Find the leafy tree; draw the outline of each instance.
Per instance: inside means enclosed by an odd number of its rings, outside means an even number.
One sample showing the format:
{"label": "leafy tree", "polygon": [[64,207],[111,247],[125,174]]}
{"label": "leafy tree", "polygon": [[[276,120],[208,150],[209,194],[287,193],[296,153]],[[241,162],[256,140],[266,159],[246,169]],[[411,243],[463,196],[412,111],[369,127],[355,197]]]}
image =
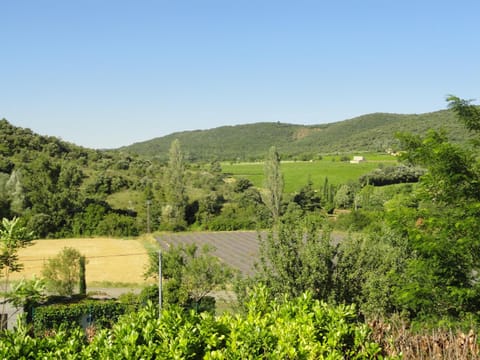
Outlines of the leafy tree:
{"label": "leafy tree", "polygon": [[445,132],[438,132],[431,130],[425,138],[409,134],[399,134],[403,147],[408,151],[403,154],[402,159],[409,163],[420,165],[426,167],[428,171],[421,179],[421,188],[427,198],[439,202],[443,202],[452,204],[462,199],[480,199],[480,187],[474,154],[469,150],[449,142]]}
{"label": "leafy tree", "polygon": [[252,187],[253,187],[253,183],[249,180],[245,178],[240,178],[235,182],[233,191],[237,193],[242,193],[246,191],[248,189]]}
{"label": "leafy tree", "polygon": [[307,184],[301,188],[299,192],[293,196],[293,202],[299,205],[300,208],[304,211],[309,212],[321,209],[321,199],[317,192],[313,187],[313,183],[310,179]]}
{"label": "leafy tree", "polygon": [[4,277],[7,282],[11,272],[16,272],[21,271],[23,265],[18,262],[18,253],[19,249],[29,246],[33,238],[33,234],[28,232],[24,226],[20,222],[20,218],[16,218],[9,220],[3,217],[0,229],[0,276]]}
{"label": "leafy tree", "polygon": [[14,168],[14,163],[9,159],[1,154],[2,152],[2,148],[0,148],[0,172],[6,173],[10,173]]}
{"label": "leafy tree", "polygon": [[9,192],[8,192],[6,184],[7,184],[9,178],[9,174],[0,173],[0,218],[9,218],[11,213],[10,204],[11,203],[10,196]]}
{"label": "leafy tree", "polygon": [[351,186],[347,184],[342,184],[337,190],[334,198],[335,206],[338,208],[342,208],[346,209],[351,207],[354,201],[354,194],[353,190]]}
{"label": "leafy tree", "polygon": [[18,171],[12,171],[9,179],[6,184],[6,190],[8,191],[10,199],[10,208],[12,212],[17,216],[21,215],[24,209],[25,196],[23,187],[20,180]]}
{"label": "leafy tree", "polygon": [[381,226],[361,234],[351,234],[339,243],[334,274],[335,300],[340,303],[356,303],[364,315],[370,318],[386,317],[395,312],[402,311],[397,305],[395,293],[398,288],[398,275],[403,273],[408,259],[412,256],[408,244],[408,240],[395,230],[387,226]]}
{"label": "leafy tree", "polygon": [[[40,215],[46,218],[44,225],[35,229],[36,233],[41,237],[67,235],[71,234],[72,220],[74,216],[78,211],[81,203],[80,193],[78,187],[82,184],[83,178],[83,173],[76,165],[51,159],[45,155],[41,155],[30,163],[25,165],[22,171],[22,176],[25,193],[25,207],[29,209],[29,213],[33,216]],[[34,224],[28,225],[32,230]]]}
{"label": "leafy tree", "polygon": [[224,198],[221,194],[213,193],[208,194],[199,201],[199,207],[197,215],[197,221],[200,223],[198,224],[207,225],[214,217],[219,215],[225,202]]}
{"label": "leafy tree", "polygon": [[187,204],[187,200],[185,180],[185,168],[184,159],[179,140],[174,140],[171,145],[169,152],[169,162],[166,170],[164,187],[166,204],[162,211],[163,226],[168,229],[179,230],[186,228],[185,213]]}
{"label": "leafy tree", "polygon": [[[15,218],[10,220],[3,218],[0,227],[0,278],[4,277],[3,288],[3,293],[7,294],[9,285],[9,279],[10,273],[21,271],[23,265],[19,263],[18,252],[21,248],[24,248],[30,245],[33,238],[33,234],[27,231],[27,230],[21,223],[19,218]],[[1,313],[5,313],[4,308]]]}
{"label": "leafy tree", "polygon": [[97,230],[99,234],[103,234],[114,237],[125,236],[137,236],[139,233],[135,218],[127,213],[124,214],[115,212],[110,212],[112,213],[107,214],[98,225]]}
{"label": "leafy tree", "polygon": [[43,268],[42,273],[47,282],[47,289],[52,292],[64,296],[69,296],[73,295],[79,280],[80,274],[80,263],[82,256],[78,250],[66,246],[57,256],[47,261]]}
{"label": "leafy tree", "polygon": [[[200,249],[194,244],[189,245],[173,247],[162,254],[162,274],[165,280],[164,293],[164,301],[168,304],[178,304],[186,307],[191,300],[197,306],[202,300],[214,290],[224,287],[233,276],[233,271],[228,265],[221,263],[219,259],[210,253],[215,249],[211,247],[206,246]],[[149,267],[146,273],[147,277],[158,277],[159,272],[158,265],[158,252],[150,252],[150,258]]]}
{"label": "leafy tree", "polygon": [[85,236],[100,235],[101,233],[99,228],[99,224],[103,221],[108,212],[111,210],[109,205],[104,202],[98,202],[87,199],[83,206],[83,211],[76,214],[73,223],[72,230],[74,235],[79,236]]}
{"label": "leafy tree", "polygon": [[[389,231],[394,231],[397,238],[395,244],[404,248],[405,259],[400,271],[394,273],[395,286],[390,289],[390,302],[398,311],[402,311],[413,317],[432,317],[448,319],[458,319],[468,314],[477,314],[480,309],[480,290],[478,274],[480,273],[480,244],[478,236],[480,229],[478,219],[480,215],[480,176],[478,162],[472,150],[449,142],[445,132],[430,131],[426,136],[422,137],[409,134],[400,136],[401,143],[405,152],[402,158],[408,163],[426,168],[427,172],[420,179],[419,184],[406,203],[391,209],[386,213],[386,225]],[[480,129],[478,113],[469,103],[452,98],[451,106],[463,119],[468,128],[476,133]]]}
{"label": "leafy tree", "polygon": [[259,275],[259,280],[269,287],[274,295],[286,294],[292,296],[296,296],[306,291],[311,291],[316,299],[327,299],[332,289],[333,261],[335,251],[330,239],[330,229],[326,223],[310,216],[302,217],[302,209],[290,207],[277,227],[273,229],[265,236],[260,236],[260,261],[258,265]]}
{"label": "leafy tree", "polygon": [[223,182],[224,174],[223,174],[220,162],[217,160],[215,160],[210,163],[209,169],[209,173],[213,176],[214,180],[213,181],[212,180],[210,185],[212,190],[215,190],[217,185],[222,183]]}
{"label": "leafy tree", "polygon": [[[238,192],[234,190],[230,197],[230,201],[223,204],[220,214],[213,218],[207,223],[202,224],[205,229],[221,231],[245,229],[250,229],[254,230],[260,228],[264,228],[271,223],[271,215],[266,207],[258,190],[252,187],[248,187],[244,191]],[[235,185],[234,189],[237,189]]]}
{"label": "leafy tree", "polygon": [[27,323],[32,322],[32,315],[33,307],[42,302],[45,298],[45,281],[42,279],[38,279],[34,277],[32,280],[27,280],[23,279],[12,287],[12,290],[8,293],[7,297],[7,301],[11,303],[18,309],[22,309],[27,314],[25,319]]}
{"label": "leafy tree", "polygon": [[476,106],[472,104],[472,100],[465,100],[450,94],[447,98],[449,108],[453,110],[457,117],[465,126],[468,130],[473,132],[480,133],[480,109]]}
{"label": "leafy tree", "polygon": [[279,218],[284,186],[284,182],[280,167],[280,156],[275,146],[272,146],[269,150],[265,163],[265,183],[264,202],[271,212],[275,224]]}

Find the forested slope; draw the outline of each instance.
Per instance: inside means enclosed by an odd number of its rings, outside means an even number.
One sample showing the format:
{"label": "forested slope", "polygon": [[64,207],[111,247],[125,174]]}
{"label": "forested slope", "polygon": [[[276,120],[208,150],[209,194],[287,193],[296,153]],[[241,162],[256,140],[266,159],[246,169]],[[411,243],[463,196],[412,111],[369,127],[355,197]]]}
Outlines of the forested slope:
{"label": "forested slope", "polygon": [[145,176],[147,168],[151,165],[149,161],[134,159],[119,152],[91,150],[62,141],[57,138],[35,134],[31,130],[13,126],[3,118],[0,123],[0,217],[22,217],[29,229],[34,230],[38,237],[78,236],[103,234],[118,235],[133,235],[139,233],[136,215],[139,209],[115,208],[107,201],[110,195],[125,190],[143,191],[140,179]]}
{"label": "forested slope", "polygon": [[173,139],[179,139],[183,146],[188,158],[195,161],[227,160],[232,161],[238,160],[243,161],[263,159],[270,146],[276,146],[283,158],[309,159],[323,153],[371,151],[383,151],[398,148],[398,142],[395,137],[396,132],[407,132],[417,134],[424,134],[430,129],[439,130],[443,128],[447,130],[452,141],[461,142],[468,138],[468,134],[455,119],[451,111],[443,110],[431,113],[407,115],[400,114],[374,113],[335,123],[309,126],[279,123],[260,123],[232,126],[226,126],[208,130],[201,130],[181,132],[124,147],[121,150],[165,160],[168,148]]}

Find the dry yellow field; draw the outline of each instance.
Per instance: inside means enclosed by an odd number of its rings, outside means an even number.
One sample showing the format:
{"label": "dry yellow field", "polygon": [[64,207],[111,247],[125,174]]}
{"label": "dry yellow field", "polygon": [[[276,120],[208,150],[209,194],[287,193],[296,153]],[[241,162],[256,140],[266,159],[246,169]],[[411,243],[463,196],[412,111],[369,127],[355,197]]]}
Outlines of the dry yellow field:
{"label": "dry yellow field", "polygon": [[148,262],[147,250],[141,240],[127,240],[107,238],[87,238],[83,239],[66,239],[44,240],[36,240],[32,246],[19,250],[19,260],[24,266],[23,272],[18,273],[14,273],[10,275],[11,280],[18,280],[23,278],[30,279],[35,275],[40,278],[43,265],[46,260],[55,256],[65,247],[70,247],[76,249],[87,258],[86,273],[87,285],[99,284],[108,282],[113,283],[144,284],[145,282],[143,275]]}

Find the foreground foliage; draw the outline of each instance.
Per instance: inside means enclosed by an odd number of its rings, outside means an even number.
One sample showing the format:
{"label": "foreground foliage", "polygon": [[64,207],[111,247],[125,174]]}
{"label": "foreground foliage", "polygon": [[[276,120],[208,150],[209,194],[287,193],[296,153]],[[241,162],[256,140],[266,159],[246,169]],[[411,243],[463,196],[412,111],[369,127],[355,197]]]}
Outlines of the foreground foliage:
{"label": "foreground foliage", "polygon": [[178,359],[358,359],[379,358],[381,353],[380,346],[370,339],[370,331],[366,324],[358,323],[354,306],[331,306],[313,299],[309,294],[304,294],[298,298],[280,301],[268,301],[269,295],[265,288],[257,288],[251,295],[245,314],[235,316],[227,314],[217,317],[209,313],[186,312],[174,306],[163,311],[159,317],[155,306],[150,305],[141,311],[124,316],[109,330],[101,330],[89,340],[81,330],[66,331],[62,329],[50,337],[36,338],[30,336],[25,328],[21,327],[15,332],[6,332],[1,335],[0,348],[0,357],[4,359],[62,358],[69,359],[99,358],[104,359],[138,359],[143,358]]}

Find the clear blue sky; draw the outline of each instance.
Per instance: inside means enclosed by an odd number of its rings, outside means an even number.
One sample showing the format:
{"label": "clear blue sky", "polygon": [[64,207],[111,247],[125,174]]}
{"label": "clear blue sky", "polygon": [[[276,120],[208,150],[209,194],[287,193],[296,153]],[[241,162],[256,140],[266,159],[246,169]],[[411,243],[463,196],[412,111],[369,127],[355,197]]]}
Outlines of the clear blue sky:
{"label": "clear blue sky", "polygon": [[96,148],[113,148],[169,134],[173,132],[263,121],[276,121],[301,124],[318,124],[338,121],[372,112],[421,113],[445,109],[445,95],[452,94],[468,99],[480,97],[480,0],[340,0],[336,1],[274,0],[130,0],[0,0],[0,116],[17,126],[27,127],[41,134],[55,136],[80,145]]}

